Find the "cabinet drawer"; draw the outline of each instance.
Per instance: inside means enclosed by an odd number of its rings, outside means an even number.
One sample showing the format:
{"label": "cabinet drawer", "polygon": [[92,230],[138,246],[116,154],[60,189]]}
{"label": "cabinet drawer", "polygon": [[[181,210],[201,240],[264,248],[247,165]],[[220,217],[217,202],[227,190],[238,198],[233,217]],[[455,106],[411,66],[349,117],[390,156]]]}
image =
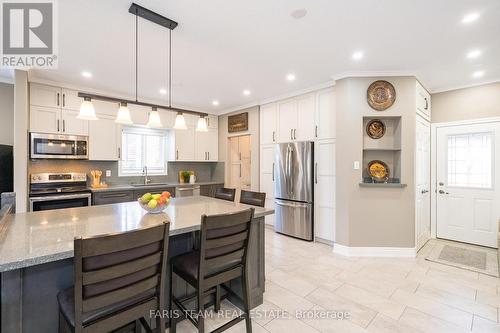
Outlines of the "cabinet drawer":
{"label": "cabinet drawer", "polygon": [[111,192],[95,193],[93,195],[93,204],[96,205],[112,204],[116,203],[129,202],[135,200],[133,191],[109,191]]}

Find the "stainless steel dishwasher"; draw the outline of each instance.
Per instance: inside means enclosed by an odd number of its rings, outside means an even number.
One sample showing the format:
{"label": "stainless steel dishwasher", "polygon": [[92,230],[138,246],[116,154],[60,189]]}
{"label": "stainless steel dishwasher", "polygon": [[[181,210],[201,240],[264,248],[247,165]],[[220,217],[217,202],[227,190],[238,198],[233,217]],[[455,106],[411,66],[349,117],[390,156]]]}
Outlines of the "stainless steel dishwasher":
{"label": "stainless steel dishwasher", "polygon": [[175,196],[178,197],[198,196],[200,195],[200,186],[198,185],[191,185],[189,186],[177,186],[175,192]]}

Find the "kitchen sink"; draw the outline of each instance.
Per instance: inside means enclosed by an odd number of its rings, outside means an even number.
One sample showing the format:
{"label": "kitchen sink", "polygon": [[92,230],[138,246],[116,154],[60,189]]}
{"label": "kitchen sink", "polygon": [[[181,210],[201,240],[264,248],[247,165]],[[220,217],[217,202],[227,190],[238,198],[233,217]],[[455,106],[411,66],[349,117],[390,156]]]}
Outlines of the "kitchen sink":
{"label": "kitchen sink", "polygon": [[136,187],[151,187],[164,186],[168,186],[168,184],[166,183],[150,183],[148,184],[131,184],[131,186]]}

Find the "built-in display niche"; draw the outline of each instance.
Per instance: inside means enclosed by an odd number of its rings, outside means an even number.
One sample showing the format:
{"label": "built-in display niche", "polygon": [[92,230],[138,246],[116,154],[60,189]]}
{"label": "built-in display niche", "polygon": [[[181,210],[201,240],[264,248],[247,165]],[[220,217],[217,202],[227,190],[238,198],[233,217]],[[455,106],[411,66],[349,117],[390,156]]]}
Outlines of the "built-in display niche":
{"label": "built-in display niche", "polygon": [[401,183],[401,129],[401,116],[381,117],[368,116],[370,117],[363,117],[363,161],[362,165],[363,171],[360,186],[367,187],[403,187],[407,185]]}

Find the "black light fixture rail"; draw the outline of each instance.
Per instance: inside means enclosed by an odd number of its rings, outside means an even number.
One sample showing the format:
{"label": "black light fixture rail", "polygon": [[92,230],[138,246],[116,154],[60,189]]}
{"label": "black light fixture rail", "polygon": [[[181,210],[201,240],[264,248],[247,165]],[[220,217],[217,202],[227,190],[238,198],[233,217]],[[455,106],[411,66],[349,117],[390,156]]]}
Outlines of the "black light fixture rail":
{"label": "black light fixture rail", "polygon": [[139,5],[135,3],[132,3],[129,9],[129,13],[139,16],[143,18],[159,25],[167,28],[171,30],[175,29],[177,27],[178,23],[157,13],[150,10]]}
{"label": "black light fixture rail", "polygon": [[139,101],[129,100],[125,99],[87,93],[79,92],[78,97],[86,99],[97,100],[119,103],[124,103],[143,106],[148,107],[167,110],[167,111],[178,112],[185,114],[191,114],[196,115],[202,117],[206,117],[209,115],[206,113],[178,108],[160,105],[143,102]]}

